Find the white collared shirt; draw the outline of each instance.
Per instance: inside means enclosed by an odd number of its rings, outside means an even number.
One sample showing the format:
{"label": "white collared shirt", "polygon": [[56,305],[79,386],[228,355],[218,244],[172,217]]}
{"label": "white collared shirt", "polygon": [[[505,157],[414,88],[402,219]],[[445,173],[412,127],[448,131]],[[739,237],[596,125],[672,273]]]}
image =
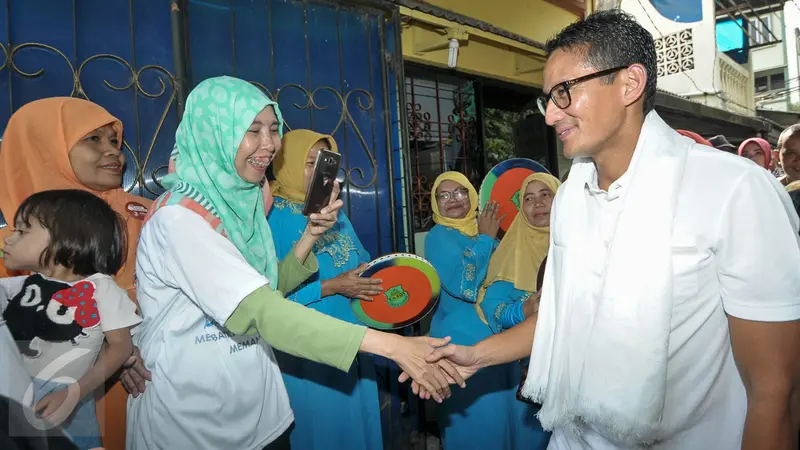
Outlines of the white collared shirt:
{"label": "white collared shirt", "polygon": [[[744,387],[734,362],[726,315],[754,321],[787,321],[800,319],[800,243],[798,239],[798,219],[790,200],[782,189],[776,190],[777,181],[767,172],[746,160],[714,149],[695,146],[690,150],[674,216],[672,244],[674,292],[667,373],[667,392],[663,418],[664,428],[678,430],[672,437],[651,448],[655,450],[736,450],[740,448],[747,403]],[[586,251],[594,264],[593,279],[586,280],[589,292],[599,293],[605,271],[606,253],[623,200],[628,178],[627,174],[612,184],[607,192],[598,188],[596,173],[593,182],[586,185],[588,212],[586,225],[597,237]],[[564,429],[555,429],[549,450],[626,450],[587,426],[579,437]]]}

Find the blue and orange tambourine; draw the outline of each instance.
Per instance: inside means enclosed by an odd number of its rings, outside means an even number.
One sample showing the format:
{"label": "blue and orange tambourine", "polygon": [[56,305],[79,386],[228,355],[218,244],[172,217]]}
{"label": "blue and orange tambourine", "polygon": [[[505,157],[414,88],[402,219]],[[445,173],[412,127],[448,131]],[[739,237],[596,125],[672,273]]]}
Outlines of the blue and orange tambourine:
{"label": "blue and orange tambourine", "polygon": [[551,173],[538,162],[525,158],[515,158],[504,161],[492,168],[482,182],[479,193],[480,211],[490,200],[496,202],[499,206],[499,214],[504,217],[499,227],[506,232],[519,212],[521,201],[518,194],[524,180],[533,173]]}
{"label": "blue and orange tambourine", "polygon": [[374,329],[385,330],[399,329],[413,324],[424,318],[435,306],[439,298],[441,286],[439,277],[436,271],[428,261],[414,254],[402,253],[395,253],[377,259],[369,263],[361,277],[382,279],[384,292],[373,297],[371,302],[352,299],[350,305],[357,318],[364,324]]}

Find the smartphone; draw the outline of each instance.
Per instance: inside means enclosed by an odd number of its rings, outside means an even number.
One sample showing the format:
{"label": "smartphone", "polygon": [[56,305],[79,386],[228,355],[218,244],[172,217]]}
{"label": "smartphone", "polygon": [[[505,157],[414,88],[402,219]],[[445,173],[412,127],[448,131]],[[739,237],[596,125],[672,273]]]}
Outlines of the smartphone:
{"label": "smartphone", "polygon": [[302,213],[305,217],[320,212],[323,208],[329,204],[333,189],[339,169],[341,160],[341,155],[327,150],[320,150],[315,161],[314,170],[309,187],[308,187]]}

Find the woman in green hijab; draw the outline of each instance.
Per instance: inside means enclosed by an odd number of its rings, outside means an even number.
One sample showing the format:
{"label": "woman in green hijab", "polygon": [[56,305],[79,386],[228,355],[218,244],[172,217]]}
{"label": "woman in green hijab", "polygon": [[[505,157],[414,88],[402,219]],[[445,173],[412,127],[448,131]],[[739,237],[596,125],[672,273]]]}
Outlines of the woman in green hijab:
{"label": "woman in green hijab", "polygon": [[[176,134],[175,171],[163,179],[168,191],[156,200],[140,236],[137,259],[137,295],[144,320],[134,338],[144,363],[153,373],[137,373],[151,380],[144,390],[130,384],[131,370],[126,376],[126,386],[136,397],[129,402],[127,449],[131,450],[160,449],[287,449],[293,416],[272,348],[348,371],[359,350],[390,357],[419,381],[435,390],[438,398],[448,395],[446,375],[437,367],[424,364],[424,355],[447,339],[405,338],[346,323],[286,300],[281,293],[291,291],[317,270],[316,258],[309,252],[318,238],[335,223],[341,200],[332,201],[321,213],[311,215],[303,236],[283,261],[277,260],[259,183],[281,145],[283,123],[278,106],[251,84],[234,78],[221,77],[204,80],[189,95],[184,116]],[[458,377],[453,367],[446,368],[451,376]]]}

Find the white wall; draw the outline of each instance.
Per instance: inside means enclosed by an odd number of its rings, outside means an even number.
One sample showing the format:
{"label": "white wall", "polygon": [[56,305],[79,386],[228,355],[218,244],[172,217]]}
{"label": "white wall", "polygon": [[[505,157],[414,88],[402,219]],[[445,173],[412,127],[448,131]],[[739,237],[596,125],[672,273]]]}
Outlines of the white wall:
{"label": "white wall", "polygon": [[[786,55],[784,49],[784,35],[790,36],[793,41],[794,31],[788,31],[783,29],[782,25],[784,21],[783,15],[779,13],[764,15],[771,17],[771,31],[777,39],[783,41],[767,46],[761,47],[751,50],[750,56],[754,73],[786,66]],[[785,5],[788,9],[790,2]],[[769,39],[774,39],[770,34]]]}
{"label": "white wall", "polygon": [[780,98],[772,99],[764,101],[758,101],[758,109],[770,110],[777,111],[786,111],[787,107],[786,98],[781,96]]}
{"label": "white wall", "polygon": [[795,29],[800,28],[800,7],[794,2],[786,2],[784,9],[784,20],[785,26],[784,35],[788,37],[784,40],[787,63],[787,86],[790,90],[789,99],[791,104],[800,104],[800,81],[797,80],[800,75],[800,62],[798,59],[798,52],[800,52],[795,37]]}
{"label": "white wall", "polygon": [[786,61],[783,43],[777,43],[767,46],[758,48],[751,51],[752,64],[753,72],[756,73],[786,66]]}
{"label": "white wall", "polygon": [[620,8],[635,16],[641,25],[650,31],[656,40],[685,30],[691,30],[694,64],[694,69],[659,77],[658,82],[659,88],[680,95],[695,95],[701,92],[711,92],[718,91],[714,78],[714,66],[716,59],[716,31],[715,4],[714,0],[703,0],[703,17],[700,22],[690,23],[680,23],[667,19],[658,12],[648,0],[622,0]]}
{"label": "white wall", "polygon": [[775,69],[785,69],[786,93],[782,95],[776,95],[777,91],[759,94],[760,98],[769,97],[767,101],[756,99],[758,109],[765,109],[785,111],[790,104],[800,104],[800,61],[798,57],[798,48],[795,29],[800,28],[800,6],[794,2],[786,2],[782,14],[772,14],[773,33],[783,42],[766,47],[759,48],[751,51],[751,59],[755,73],[762,72],[774,73]]}

